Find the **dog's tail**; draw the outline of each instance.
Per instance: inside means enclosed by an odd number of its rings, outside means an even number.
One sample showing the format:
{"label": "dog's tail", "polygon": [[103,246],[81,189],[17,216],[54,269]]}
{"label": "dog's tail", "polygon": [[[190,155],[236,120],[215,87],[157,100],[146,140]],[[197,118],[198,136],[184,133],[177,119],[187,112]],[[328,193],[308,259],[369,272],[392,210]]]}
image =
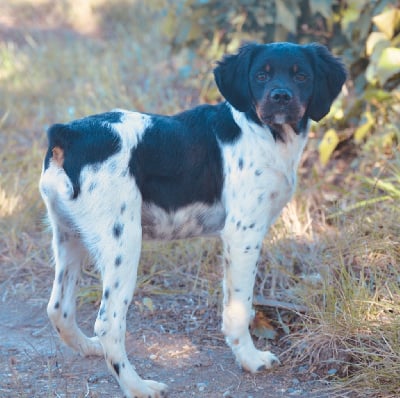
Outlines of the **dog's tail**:
{"label": "dog's tail", "polygon": [[43,173],[53,167],[56,169],[63,169],[72,184],[73,192],[73,198],[78,197],[80,190],[80,173],[85,166],[98,164],[117,152],[121,149],[121,142],[120,137],[113,126],[117,123],[121,121],[121,112],[110,112],[105,114],[94,115],[73,121],[66,124],[55,124],[49,128],[47,133],[48,139],[48,149],[44,160],[43,169]]}
{"label": "dog's tail", "polygon": [[57,167],[62,167],[64,163],[64,153],[65,149],[69,146],[72,139],[71,132],[72,132],[68,127],[68,125],[60,124],[54,124],[49,128],[47,132],[48,140],[48,150],[45,158],[45,162],[44,169],[48,168],[51,160]]}
{"label": "dog's tail", "polygon": [[39,187],[42,197],[51,200],[60,195],[66,199],[71,199],[74,195],[74,188],[72,182],[68,177],[63,167],[65,159],[65,152],[68,147],[68,139],[71,139],[67,131],[68,125],[56,124],[48,128],[48,149],[44,160],[42,172],[39,183]]}

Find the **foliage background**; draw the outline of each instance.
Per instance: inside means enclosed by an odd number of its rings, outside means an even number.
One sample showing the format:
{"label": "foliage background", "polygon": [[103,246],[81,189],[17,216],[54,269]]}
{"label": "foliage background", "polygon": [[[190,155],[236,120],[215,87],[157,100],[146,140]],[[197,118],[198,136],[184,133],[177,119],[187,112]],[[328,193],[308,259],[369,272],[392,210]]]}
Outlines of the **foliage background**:
{"label": "foliage background", "polygon": [[[400,82],[400,13],[398,1],[388,0],[371,1],[367,0],[348,1],[340,0],[272,0],[262,1],[252,0],[225,2],[214,0],[187,0],[170,7],[164,25],[164,30],[175,50],[190,49],[192,57],[199,56],[212,60],[219,59],[224,53],[235,51],[245,41],[269,42],[274,41],[294,41],[299,43],[320,42],[342,57],[350,70],[350,80],[347,88],[353,95],[344,97],[331,114],[334,122],[328,123],[329,118],[325,120],[325,125],[339,127],[328,134],[327,139],[331,144],[323,147],[321,156],[325,164],[331,153],[341,141],[349,138],[348,133],[342,134],[336,132],[347,127],[356,129],[353,136],[356,143],[360,144],[375,131],[375,136],[366,145],[370,147],[378,145],[380,150],[392,150],[399,141],[399,104],[400,96],[398,87]],[[203,78],[198,82],[202,87],[201,95],[207,100],[217,99],[219,95],[213,83],[209,70],[205,70]]]}

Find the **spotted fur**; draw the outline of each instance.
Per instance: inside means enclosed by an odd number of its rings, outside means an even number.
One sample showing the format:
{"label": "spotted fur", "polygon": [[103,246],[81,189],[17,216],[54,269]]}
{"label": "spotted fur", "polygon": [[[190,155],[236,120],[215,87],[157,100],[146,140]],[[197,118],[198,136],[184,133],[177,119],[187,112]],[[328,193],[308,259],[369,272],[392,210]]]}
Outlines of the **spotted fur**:
{"label": "spotted fur", "polygon": [[[167,389],[164,384],[140,378],[128,359],[125,348],[126,313],[134,292],[142,239],[178,239],[202,235],[220,235],[223,241],[224,293],[222,330],[239,364],[251,373],[269,368],[279,361],[273,353],[256,350],[248,330],[252,309],[253,288],[257,263],[264,236],[294,192],[296,184],[296,171],[306,142],[309,119],[318,120],[328,112],[331,104],[340,91],[346,76],[342,64],[320,45],[301,46],[285,43],[264,45],[251,44],[244,47],[237,54],[227,56],[219,62],[214,72],[217,85],[226,102],[216,105],[203,105],[173,116],[154,115],[118,110],[52,126],[48,132],[49,144],[40,181],[40,191],[46,205],[53,234],[52,246],[55,260],[55,277],[48,307],[50,320],[64,342],[83,355],[104,355],[109,369],[117,379],[126,397],[164,397]],[[89,338],[82,333],[75,321],[75,293],[81,266],[87,255],[91,255],[102,276],[103,294],[95,326],[95,337]]]}

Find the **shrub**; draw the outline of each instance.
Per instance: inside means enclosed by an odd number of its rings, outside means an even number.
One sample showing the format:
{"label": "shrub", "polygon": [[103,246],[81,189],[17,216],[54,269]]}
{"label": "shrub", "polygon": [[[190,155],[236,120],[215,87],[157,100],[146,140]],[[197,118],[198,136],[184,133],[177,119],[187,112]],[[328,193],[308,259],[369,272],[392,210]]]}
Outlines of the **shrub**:
{"label": "shrub", "polygon": [[[331,128],[324,140],[329,144],[321,147],[321,159],[327,161],[334,150],[341,142],[349,138],[348,132],[341,134],[336,131],[350,128],[352,141],[368,150],[375,149],[391,154],[400,140],[399,131],[400,93],[399,89],[400,77],[400,18],[399,1],[381,0],[371,2],[367,0],[352,1],[334,0],[317,1],[313,0],[269,0],[262,2],[255,0],[244,0],[229,2],[221,2],[217,0],[184,0],[172,3],[164,23],[164,31],[176,52],[187,48],[209,61],[217,59],[227,52],[235,52],[244,41],[254,40],[262,42],[281,41],[295,41],[301,43],[317,41],[330,47],[333,52],[341,55],[349,68],[350,78],[348,85],[348,95],[342,97],[325,120],[325,127]],[[214,84],[210,73],[211,67],[207,66],[202,72],[200,81],[202,98],[211,102],[220,98]]]}

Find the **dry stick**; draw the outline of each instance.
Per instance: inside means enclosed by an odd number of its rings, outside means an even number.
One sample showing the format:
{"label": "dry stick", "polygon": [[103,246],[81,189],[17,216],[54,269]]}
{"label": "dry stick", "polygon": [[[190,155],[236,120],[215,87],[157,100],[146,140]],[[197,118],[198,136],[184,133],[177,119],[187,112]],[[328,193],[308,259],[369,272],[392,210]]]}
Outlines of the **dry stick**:
{"label": "dry stick", "polygon": [[280,301],[273,299],[268,299],[263,297],[263,296],[258,295],[254,297],[253,304],[257,306],[265,306],[282,309],[288,310],[301,313],[306,313],[309,311],[308,307],[291,303],[287,302]]}

